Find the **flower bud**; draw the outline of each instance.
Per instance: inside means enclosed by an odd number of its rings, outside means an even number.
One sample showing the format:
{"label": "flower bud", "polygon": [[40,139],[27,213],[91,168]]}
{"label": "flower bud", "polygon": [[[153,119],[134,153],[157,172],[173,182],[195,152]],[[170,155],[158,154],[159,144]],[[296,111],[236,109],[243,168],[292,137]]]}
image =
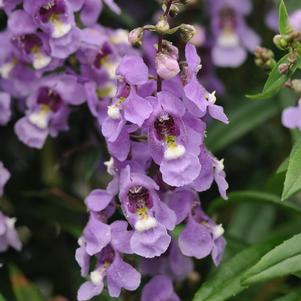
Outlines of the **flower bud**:
{"label": "flower bud", "polygon": [[294,91],[298,94],[301,94],[301,80],[297,79],[291,81],[291,86]]}
{"label": "flower bud", "polygon": [[287,40],[281,35],[276,35],[275,37],[274,35],[273,41],[274,43],[279,49],[284,50],[287,48],[288,44]]}
{"label": "flower bud", "polygon": [[287,74],[289,70],[289,65],[286,63],[282,63],[284,64],[280,64],[278,68],[279,72],[279,73],[283,74]]}
{"label": "flower bud", "polygon": [[271,70],[274,66],[276,63],[274,59],[274,55],[273,51],[267,48],[262,47],[258,47],[255,52],[255,62],[258,67],[263,68],[267,70]]}
{"label": "flower bud", "polygon": [[161,78],[166,80],[170,79],[174,77],[180,72],[180,68],[177,60],[178,59],[173,56],[169,54],[165,53],[158,53],[156,57],[156,69],[158,74]]}
{"label": "flower bud", "polygon": [[138,27],[130,32],[128,38],[129,42],[134,46],[138,46],[142,44],[143,35],[144,33],[144,29],[142,27]]}
{"label": "flower bud", "polygon": [[179,6],[175,4],[172,4],[169,12],[170,17],[174,18],[175,17],[179,14],[180,10]]}
{"label": "flower bud", "polygon": [[183,24],[182,26],[181,24],[180,31],[181,37],[184,42],[187,42],[191,40],[195,34],[196,32],[196,30],[194,26],[187,24]]}
{"label": "flower bud", "polygon": [[162,18],[157,22],[156,27],[156,31],[161,34],[163,34],[170,29],[169,23],[167,22],[166,18]]}
{"label": "flower bud", "polygon": [[289,63],[294,64],[297,62],[298,58],[298,56],[296,52],[292,52],[292,54],[291,52],[288,58]]}

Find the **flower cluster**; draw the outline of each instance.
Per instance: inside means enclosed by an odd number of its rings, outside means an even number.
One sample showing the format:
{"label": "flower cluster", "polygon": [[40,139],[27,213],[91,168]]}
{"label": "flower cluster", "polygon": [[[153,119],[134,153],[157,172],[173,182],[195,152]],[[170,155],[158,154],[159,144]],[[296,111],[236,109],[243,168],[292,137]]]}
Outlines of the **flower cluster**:
{"label": "flower cluster", "polygon": [[[179,300],[172,288],[172,280],[184,280],[194,268],[191,257],[202,259],[210,255],[217,266],[221,261],[225,245],[222,227],[206,215],[202,208],[198,193],[209,189],[216,182],[221,196],[226,199],[227,183],[225,177],[223,161],[214,157],[204,144],[207,124],[212,118],[227,124],[228,120],[221,106],[217,105],[215,92],[209,93],[198,80],[198,74],[202,67],[196,48],[191,43],[187,43],[184,51],[185,61],[179,61],[179,49],[163,38],[163,34],[170,30],[167,20],[168,3],[165,12],[156,26],[148,26],[136,29],[130,33],[129,39],[132,43],[141,44],[145,30],[156,31],[159,35],[158,44],[152,45],[154,50],[151,64],[147,65],[141,55],[133,53],[125,55],[121,60],[116,70],[117,78],[117,90],[113,98],[106,100],[95,115],[105,138],[111,157],[105,164],[112,179],[105,189],[95,189],[86,197],[85,202],[89,212],[89,220],[79,240],[79,247],[76,252],[76,258],[81,268],[82,276],[87,278],[78,291],[78,301],[88,300],[101,293],[106,285],[110,296],[118,297],[123,289],[134,291],[139,287],[142,276],[153,276],[142,292],[142,300]],[[183,24],[178,30],[187,35],[182,38],[192,37],[193,28]],[[129,264],[125,258],[138,258],[135,265]],[[182,229],[178,237],[173,234],[175,229]],[[160,296],[154,296],[157,287],[160,287]],[[90,82],[87,91],[94,91]]]}
{"label": "flower cluster", "polygon": [[213,61],[217,66],[224,67],[239,67],[246,59],[247,55],[247,51],[254,52],[260,43],[260,38],[246,23],[245,18],[251,11],[251,1],[247,0],[240,1],[226,0],[222,0],[210,1],[211,13],[212,30],[214,38],[212,52],[212,57]]}
{"label": "flower cluster", "polygon": [[[115,71],[119,58],[130,49],[126,32],[122,30],[110,30],[96,24],[98,17],[103,5],[101,1],[90,1],[80,0],[74,1],[60,0],[11,1],[7,0],[3,2],[3,6],[8,15],[8,25],[6,30],[0,33],[0,42],[2,46],[0,53],[0,86],[3,91],[0,95],[0,125],[8,124],[11,114],[11,97],[18,99],[17,106],[23,111],[24,115],[15,125],[15,133],[22,142],[33,148],[42,148],[48,135],[55,137],[61,131],[68,130],[68,119],[72,106],[82,105],[86,100],[85,84],[94,83],[96,91],[103,97],[112,95],[114,88]],[[89,95],[89,102],[93,114],[98,114],[92,91]],[[119,13],[119,9],[114,2],[108,0],[104,2],[109,5],[112,10]]]}
{"label": "flower cluster", "polygon": [[[186,24],[171,28],[169,15],[181,2],[173,0],[164,1],[163,8],[164,12],[156,24],[135,29],[129,34],[123,30],[111,30],[96,23],[102,8],[102,1],[72,0],[3,0],[3,7],[8,16],[8,27],[0,36],[1,45],[0,58],[0,125],[7,125],[15,114],[12,108],[16,108],[23,115],[14,125],[15,132],[20,141],[32,148],[42,149],[49,135],[55,137],[61,132],[69,129],[69,116],[75,106],[87,105],[101,136],[105,139],[110,158],[105,164],[112,178],[106,188],[93,190],[85,199],[89,214],[89,219],[79,240],[79,247],[76,252],[76,259],[86,280],[78,290],[78,301],[88,300],[102,292],[106,286],[110,296],[118,297],[123,289],[134,292],[140,285],[142,277],[153,277],[143,288],[141,300],[180,300],[173,290],[172,281],[183,281],[193,270],[192,258],[201,259],[210,255],[216,266],[221,262],[226,242],[223,236],[223,227],[207,216],[203,209],[198,193],[206,191],[216,182],[221,197],[227,199],[228,186],[225,176],[223,160],[219,160],[206,148],[205,141],[207,124],[215,120],[228,124],[228,119],[223,110],[216,102],[216,95],[200,83],[201,60],[194,45],[202,39],[193,26]],[[13,229],[13,222],[3,216],[3,227],[0,223],[0,235],[5,236],[3,249],[9,245],[19,249],[20,245]],[[239,30],[227,21],[218,21],[226,26],[216,31],[216,41],[226,40],[224,34],[231,27],[232,41]],[[177,32],[185,45],[185,49],[179,49],[165,38]],[[103,1],[117,14],[119,9],[112,0]],[[221,5],[213,12],[219,18],[223,15]],[[244,13],[235,10],[242,25]],[[0,184],[6,182],[5,173],[1,173]],[[140,51],[131,46],[139,44],[144,46]],[[152,295],[160,286],[160,295]]]}

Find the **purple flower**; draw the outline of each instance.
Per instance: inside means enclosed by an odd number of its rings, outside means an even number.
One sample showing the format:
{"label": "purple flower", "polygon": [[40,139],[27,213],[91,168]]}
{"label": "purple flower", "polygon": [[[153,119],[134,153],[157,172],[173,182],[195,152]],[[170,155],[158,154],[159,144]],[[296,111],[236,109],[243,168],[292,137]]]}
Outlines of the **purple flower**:
{"label": "purple flower", "polygon": [[155,107],[149,122],[149,132],[148,136],[152,159],[159,165],[164,181],[169,185],[178,187],[189,184],[197,177],[201,169],[201,166],[197,157],[199,149],[198,146],[203,142],[199,139],[193,142],[196,143],[196,147],[192,145],[189,136],[192,130],[185,122],[185,109],[184,105],[178,97],[166,91],[163,91],[158,94],[157,98],[152,98]]}
{"label": "purple flower", "polygon": [[140,85],[145,84],[148,80],[148,68],[141,57],[131,55],[133,56],[127,56],[123,58],[117,70],[117,74],[120,75],[125,78],[125,81],[130,85]]}
{"label": "purple flower", "polygon": [[95,214],[91,213],[90,216],[89,220],[83,232],[83,234],[85,245],[85,249],[88,254],[90,256],[94,255],[98,253],[111,242],[111,231],[110,226],[105,223],[101,218],[98,218],[97,214]]}
{"label": "purple flower", "polygon": [[77,81],[76,77],[69,75],[57,75],[59,76],[46,77],[40,82],[39,87],[27,100],[27,107],[26,116],[20,119],[15,125],[15,131],[19,139],[25,144],[34,148],[42,148],[49,133],[53,137],[57,136],[59,131],[68,129],[67,121],[69,114],[69,105],[78,105],[84,102],[85,96],[84,89]]}
{"label": "purple flower", "polygon": [[9,121],[11,117],[11,107],[10,109],[11,103],[11,99],[10,95],[4,92],[0,92],[0,125],[6,125]]}
{"label": "purple flower", "polygon": [[301,120],[300,116],[301,112],[301,99],[300,99],[297,107],[290,107],[285,109],[282,114],[282,124],[286,127],[291,129],[295,129],[296,128],[300,130],[301,130]]}
{"label": "purple flower", "polygon": [[212,155],[205,147],[202,147],[199,158],[202,166],[201,172],[195,180],[190,186],[194,189],[200,192],[208,190],[211,186],[214,180],[216,182],[220,195],[225,199],[227,199],[227,190],[229,186],[226,180],[226,173],[225,175],[223,160],[219,160]]}
{"label": "purple flower", "polygon": [[192,113],[196,111],[203,113],[205,112],[208,104],[206,98],[206,91],[204,87],[200,84],[198,80],[197,75],[202,66],[201,65],[201,60],[197,53],[196,47],[189,43],[185,47],[185,54],[187,65],[182,75],[182,79],[184,86],[184,92],[187,99],[191,103],[189,107]]}
{"label": "purple flower", "polygon": [[[0,252],[4,252],[5,251],[10,247],[14,248],[15,250],[20,251],[22,247],[22,245],[20,241],[17,233],[15,229],[15,225],[16,219],[14,218],[10,218],[6,216],[1,212],[0,213]],[[0,174],[0,178],[1,180],[1,176]]]}
{"label": "purple flower", "polygon": [[193,261],[188,257],[184,256],[180,250],[176,241],[172,240],[172,241],[167,251],[159,257],[148,259],[142,258],[140,266],[141,273],[144,275],[157,276],[155,275],[163,274],[167,276],[176,281],[183,281],[193,270]]}
{"label": "purple flower", "polygon": [[247,51],[254,52],[256,48],[260,43],[260,40],[257,34],[250,28],[249,28],[244,19],[246,15],[250,13],[251,9],[251,4],[249,0],[238,1],[228,0],[217,0],[212,3],[212,30],[215,38],[212,53],[213,60],[216,65],[222,67],[239,67],[245,60],[247,55]]}
{"label": "purple flower", "polygon": [[101,12],[103,7],[103,2],[107,5],[108,5],[111,10],[118,14],[120,13],[120,9],[113,0],[103,0],[105,1],[99,0],[85,0],[81,10],[80,13],[80,18],[82,22],[85,26],[90,26],[96,23]]}
{"label": "purple flower", "polygon": [[119,196],[124,213],[127,219],[134,229],[134,233],[131,239],[131,247],[134,253],[144,257],[151,258],[160,255],[166,251],[170,243],[171,239],[166,230],[173,230],[175,226],[175,214],[159,198],[156,192],[159,188],[157,184],[150,178],[143,174],[132,172],[129,166],[128,166],[121,171],[120,182],[120,192]]}
{"label": "purple flower", "polygon": [[172,281],[167,277],[162,275],[160,275],[153,278],[144,286],[141,298],[141,301],[180,301],[179,297],[176,294],[173,289]]}
{"label": "purple flower", "polygon": [[0,9],[3,8],[8,16],[15,8],[15,7],[23,2],[23,0],[1,0],[0,3]]}
{"label": "purple flower", "polygon": [[297,31],[301,32],[301,9],[295,11],[290,15],[289,20],[289,22],[292,27],[295,31]]}
{"label": "purple flower", "polygon": [[74,25],[74,16],[73,12],[72,1],[64,0],[24,0],[23,6],[25,11],[32,16],[37,26],[45,32],[50,34],[52,38],[57,39],[62,37],[69,33],[72,29]]}
{"label": "purple flower", "polygon": [[196,257],[197,259],[201,259],[206,257],[211,254],[214,264],[217,265],[220,263],[224,250],[226,242],[222,235],[223,235],[224,231],[222,225],[216,225],[214,221],[209,218],[203,211],[196,196],[195,195],[194,199],[189,198],[184,201],[191,203],[193,200],[193,205],[189,214],[187,224],[183,231],[181,233],[179,237],[179,245],[180,249],[184,255]]}
{"label": "purple flower", "polygon": [[82,284],[82,285],[79,289],[77,297],[79,301],[83,301],[88,300],[100,294],[104,287],[104,277],[107,281],[108,290],[111,297],[119,297],[122,288],[132,291],[137,289],[140,283],[140,275],[132,266],[127,263],[123,261],[118,252],[110,245],[108,245],[98,254],[97,259],[97,264],[95,269],[90,273],[89,280]]}
{"label": "purple flower", "polygon": [[265,18],[265,22],[268,27],[275,32],[278,32],[278,13],[277,9],[271,9],[267,14]]}
{"label": "purple flower", "polygon": [[65,59],[69,57],[69,56],[77,51],[80,46],[81,36],[81,31],[77,28],[75,27],[62,37],[58,38],[50,38],[49,43],[51,51],[51,56],[58,59]]}
{"label": "purple flower", "polygon": [[167,80],[172,78],[176,76],[180,71],[180,69],[178,61],[179,58],[178,49],[174,46],[170,44],[166,47],[164,47],[164,51],[163,52],[159,52],[156,56],[156,61],[155,59],[157,73],[161,78]]}
{"label": "purple flower", "polygon": [[13,50],[18,58],[26,62],[30,62],[36,70],[42,69],[46,67],[51,63],[52,59],[50,56],[50,48],[48,38],[45,34],[40,33],[36,32],[37,28],[31,16],[22,10],[16,10],[10,15],[8,23],[8,27],[10,30],[12,36],[11,38],[11,42],[14,48]]}

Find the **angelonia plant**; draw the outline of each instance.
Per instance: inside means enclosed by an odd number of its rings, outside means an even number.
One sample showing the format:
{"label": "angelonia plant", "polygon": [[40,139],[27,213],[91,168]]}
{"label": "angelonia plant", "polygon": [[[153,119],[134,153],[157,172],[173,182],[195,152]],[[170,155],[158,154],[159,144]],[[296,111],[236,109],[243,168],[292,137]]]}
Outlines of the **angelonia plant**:
{"label": "angelonia plant", "polygon": [[[202,66],[195,46],[189,43],[195,32],[194,27],[186,23],[172,28],[169,15],[180,6],[185,4],[178,1],[168,0],[163,2],[161,15],[157,23],[134,29],[129,34],[129,41],[134,45],[142,45],[146,34],[150,33],[157,36],[154,55],[147,66],[140,53],[127,54],[120,61],[116,70],[117,80],[117,90],[113,97],[109,98],[96,114],[102,133],[106,140],[111,159],[106,162],[107,170],[112,179],[105,189],[95,189],[86,197],[85,202],[89,212],[89,220],[79,240],[79,247],[76,252],[76,258],[81,268],[82,276],[87,279],[78,290],[78,301],[88,300],[94,296],[101,294],[106,286],[111,297],[118,297],[123,289],[134,292],[140,286],[143,276],[152,276],[151,280],[143,287],[141,300],[179,300],[172,287],[172,282],[184,280],[193,269],[192,258],[201,259],[211,254],[214,263],[218,265],[221,261],[226,242],[223,236],[224,228],[206,215],[202,208],[198,193],[209,189],[215,180],[221,196],[226,199],[227,183],[225,177],[223,161],[213,156],[204,144],[207,123],[213,119],[229,123],[222,107],[216,104],[215,92],[208,92],[198,80],[198,73]],[[181,50],[167,38],[177,34],[184,45]],[[96,83],[86,83],[89,93],[93,93],[91,86]],[[181,229],[178,237],[174,235],[174,229]]]}
{"label": "angelonia plant", "polygon": [[[11,108],[17,108],[19,118],[14,126],[15,134],[22,143],[34,149],[42,149],[48,137],[56,137],[60,132],[69,130],[69,117],[74,108],[86,104],[99,130],[98,134],[105,140],[110,157],[105,164],[111,180],[105,189],[95,189],[84,199],[90,217],[78,242],[76,257],[84,280],[78,291],[78,301],[84,301],[101,294],[105,289],[111,297],[119,297],[122,289],[129,291],[137,291],[143,301],[152,300],[179,300],[173,287],[173,281],[183,282],[194,269],[193,258],[200,260],[210,255],[215,265],[220,265],[226,243],[223,227],[203,211],[199,193],[208,190],[215,182],[222,198],[227,199],[228,184],[225,177],[223,160],[217,159],[207,148],[204,142],[207,125],[214,120],[227,124],[228,120],[222,107],[216,104],[216,92],[207,90],[199,80],[198,73],[203,68],[195,45],[189,42],[195,38],[197,29],[189,24],[172,25],[175,18],[188,1],[166,0],[162,2],[162,10],[156,24],[135,28],[129,33],[123,30],[111,30],[96,23],[104,3],[116,13],[121,11],[113,1],[57,0],[5,0],[0,2],[8,18],[6,30],[0,33],[0,86],[0,126],[8,124],[15,113]],[[232,67],[242,63],[249,48],[244,39],[247,33],[252,34],[245,24],[243,18],[249,11],[248,6],[236,6],[229,3],[229,10],[225,10],[224,5],[216,3],[213,13],[219,26],[213,24],[216,42],[215,53],[224,53],[226,62],[229,52],[237,52],[239,61],[232,62]],[[0,251],[5,251],[10,246],[20,251],[21,244],[14,226],[15,219],[10,219],[0,212]],[[10,175],[1,162],[0,169],[0,189],[1,195]]]}

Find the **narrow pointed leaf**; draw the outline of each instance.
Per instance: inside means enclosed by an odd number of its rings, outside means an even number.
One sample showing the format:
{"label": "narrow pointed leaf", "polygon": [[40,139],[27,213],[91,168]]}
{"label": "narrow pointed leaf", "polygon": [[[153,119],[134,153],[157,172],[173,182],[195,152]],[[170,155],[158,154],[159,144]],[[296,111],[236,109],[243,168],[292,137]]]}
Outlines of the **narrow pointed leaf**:
{"label": "narrow pointed leaf", "polygon": [[242,284],[242,281],[244,273],[257,263],[264,254],[265,254],[283,239],[279,238],[278,239],[271,241],[258,244],[251,247],[243,251],[232,258],[223,264],[212,277],[205,282],[201,287],[194,297],[193,301],[223,301],[228,299],[236,295],[248,287]]}
{"label": "narrow pointed leaf", "polygon": [[261,281],[294,273],[301,271],[301,234],[298,234],[289,239],[273,249],[260,259],[258,263],[247,272],[243,280],[243,284],[249,284],[254,282]]}
{"label": "narrow pointed leaf", "polygon": [[282,261],[275,265],[263,271],[262,272],[250,277],[243,281],[244,284],[251,284],[268,280],[279,277],[281,277],[293,274],[297,272],[301,271],[301,254],[294,256]]}
{"label": "narrow pointed leaf", "polygon": [[281,74],[279,71],[279,67],[281,64],[288,63],[288,59],[291,54],[289,53],[280,59],[271,71],[265,84],[262,92],[258,94],[252,95],[247,95],[248,98],[254,100],[260,100],[270,98],[277,93],[278,93],[283,86],[286,82],[288,80],[293,76],[297,69],[301,67],[301,57],[298,58],[296,62],[290,69],[286,74]]}
{"label": "narrow pointed leaf", "polygon": [[295,144],[295,145],[291,153],[289,160],[288,168],[285,179],[283,192],[282,195],[282,200],[286,200],[287,199],[296,193],[301,190],[301,140]]}
{"label": "narrow pointed leaf", "polygon": [[283,0],[281,0],[279,8],[279,31],[281,35],[284,35],[288,33],[289,29],[289,18],[286,6]]}
{"label": "narrow pointed leaf", "polygon": [[282,209],[288,211],[296,213],[301,215],[301,207],[291,202],[282,202],[280,198],[276,195],[269,193],[262,192],[256,191],[238,191],[229,193],[229,198],[227,202],[220,198],[217,199],[212,202],[211,203],[208,210],[209,213],[212,213],[217,210],[232,204],[247,203],[254,203],[254,202],[262,204],[265,203]]}
{"label": "narrow pointed leaf", "polygon": [[238,109],[228,112],[227,113],[231,121],[229,125],[225,127],[224,125],[216,123],[212,124],[208,131],[209,133],[206,142],[207,145],[213,152],[220,151],[247,133],[277,114],[282,110],[282,106],[280,103],[279,98],[273,102],[249,102],[241,103]]}

